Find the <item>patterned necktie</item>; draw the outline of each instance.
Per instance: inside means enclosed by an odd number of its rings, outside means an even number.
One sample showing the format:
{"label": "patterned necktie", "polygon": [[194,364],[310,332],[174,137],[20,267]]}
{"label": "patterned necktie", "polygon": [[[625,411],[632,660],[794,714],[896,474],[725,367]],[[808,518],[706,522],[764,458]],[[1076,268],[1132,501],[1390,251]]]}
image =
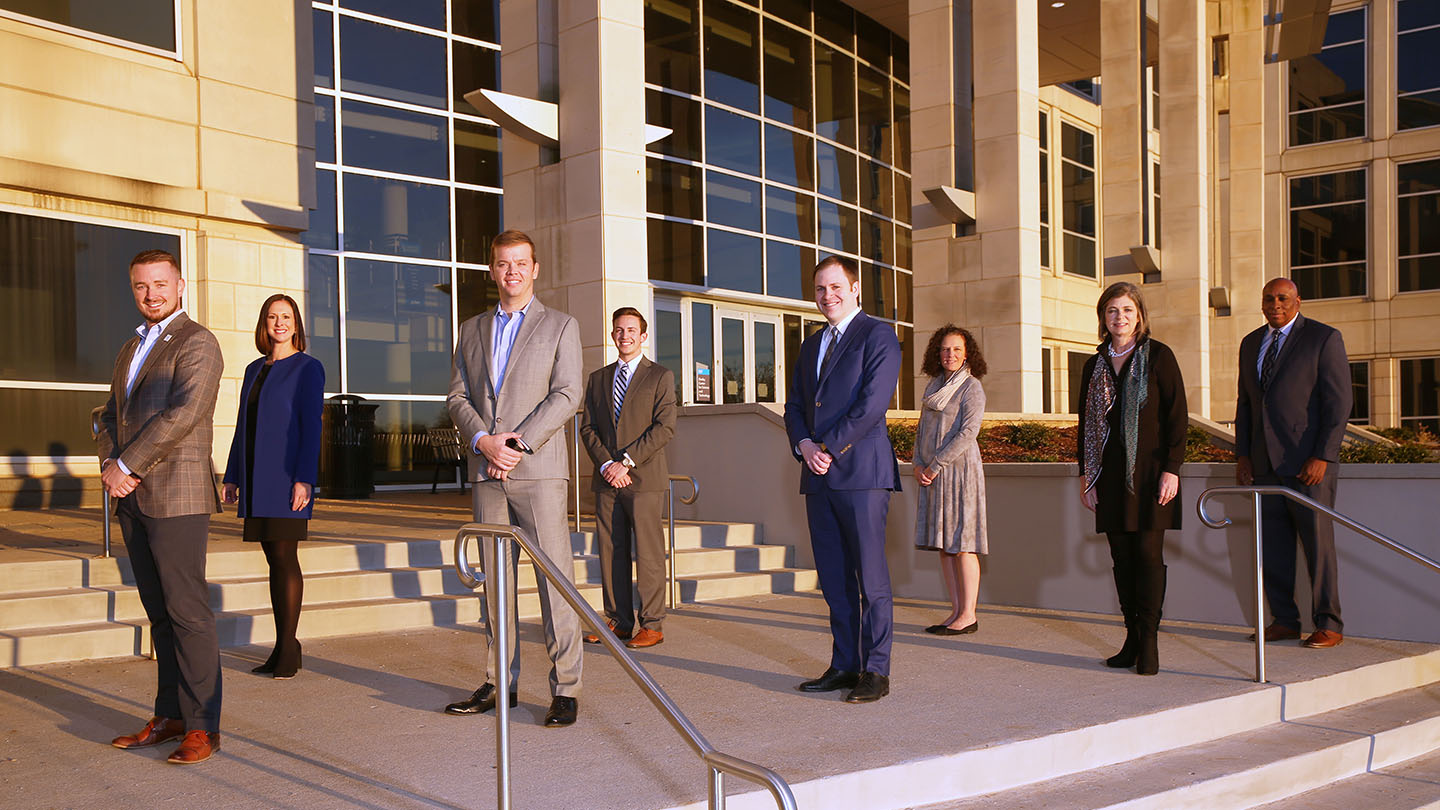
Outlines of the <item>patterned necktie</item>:
{"label": "patterned necktie", "polygon": [[1278,356],[1282,334],[1280,330],[1276,329],[1271,332],[1271,340],[1263,360],[1260,379],[1262,390],[1267,390],[1274,373],[1275,363]]}
{"label": "patterned necktie", "polygon": [[820,365],[820,373],[823,374],[827,370],[829,361],[841,337],[838,327],[832,326],[829,329],[829,341]]}
{"label": "patterned necktie", "polygon": [[613,387],[614,415],[615,420],[618,422],[623,402],[628,386],[628,379],[629,367],[628,363],[620,363],[618,366]]}

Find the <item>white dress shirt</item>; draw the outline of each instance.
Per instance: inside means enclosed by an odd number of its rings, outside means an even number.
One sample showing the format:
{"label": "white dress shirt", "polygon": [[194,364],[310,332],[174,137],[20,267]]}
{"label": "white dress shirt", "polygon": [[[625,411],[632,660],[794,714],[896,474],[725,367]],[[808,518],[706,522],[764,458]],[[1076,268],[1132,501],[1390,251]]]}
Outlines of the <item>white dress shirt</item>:
{"label": "white dress shirt", "polygon": [[[157,324],[146,323],[136,327],[136,332],[141,338],[129,365],[126,380],[126,391],[127,397],[131,394],[138,372],[153,349],[160,341],[162,335],[175,318],[185,310],[178,307],[173,313]],[[132,471],[116,456],[116,462],[126,475],[133,475]]]}
{"label": "white dress shirt", "polygon": [[[1263,375],[1264,359],[1274,336],[1275,329],[1267,324],[1267,331],[1259,348],[1257,363],[1257,375]],[[1283,350],[1284,343],[1288,340],[1289,334],[1299,314],[1298,311],[1295,316],[1279,330],[1280,349]]]}

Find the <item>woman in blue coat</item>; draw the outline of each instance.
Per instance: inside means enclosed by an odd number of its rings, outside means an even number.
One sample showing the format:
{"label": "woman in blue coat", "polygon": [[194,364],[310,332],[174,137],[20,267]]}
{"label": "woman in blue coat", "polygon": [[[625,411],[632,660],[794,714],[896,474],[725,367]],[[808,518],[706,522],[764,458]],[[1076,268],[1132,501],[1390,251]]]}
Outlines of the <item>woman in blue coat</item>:
{"label": "woman in blue coat", "polygon": [[303,580],[297,553],[298,541],[306,539],[318,469],[324,376],[323,363],[304,353],[306,342],[303,324],[296,301],[286,294],[270,296],[262,306],[255,333],[256,346],[263,356],[247,366],[241,391],[236,427],[225,474],[223,496],[226,503],[239,503],[238,513],[244,520],[244,540],[261,542],[269,567],[269,580],[276,634],[275,647],[265,662],[251,671],[281,679],[293,677],[301,666],[301,648],[296,635],[303,593]]}

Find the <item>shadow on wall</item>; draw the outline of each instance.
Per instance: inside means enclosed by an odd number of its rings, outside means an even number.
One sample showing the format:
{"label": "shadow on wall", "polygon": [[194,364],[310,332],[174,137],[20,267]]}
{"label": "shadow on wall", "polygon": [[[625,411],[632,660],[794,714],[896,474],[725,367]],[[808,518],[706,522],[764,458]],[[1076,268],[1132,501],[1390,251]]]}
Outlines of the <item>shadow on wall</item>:
{"label": "shadow on wall", "polygon": [[44,462],[35,461],[21,448],[12,448],[8,454],[13,475],[4,481],[3,498],[0,498],[0,508],[21,510],[50,508],[55,509],[77,508],[82,505],[85,481],[71,470],[67,458],[71,452],[66,444],[52,441],[47,448],[49,456]]}

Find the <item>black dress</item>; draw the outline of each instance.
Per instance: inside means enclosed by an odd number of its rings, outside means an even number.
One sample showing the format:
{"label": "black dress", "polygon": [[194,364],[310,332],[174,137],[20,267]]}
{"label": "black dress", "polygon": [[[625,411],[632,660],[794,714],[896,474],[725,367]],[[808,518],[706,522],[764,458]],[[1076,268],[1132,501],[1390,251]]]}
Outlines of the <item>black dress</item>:
{"label": "black dress", "polygon": [[[244,521],[243,536],[244,541],[275,541],[307,539],[308,520],[301,518],[246,517]],[[255,459],[255,446],[259,404],[263,386],[272,364],[268,362],[261,367],[251,388],[246,404],[247,411],[246,428],[246,459]],[[254,468],[251,460],[245,467],[245,485],[242,495],[245,499],[247,513],[254,513],[253,504],[250,498],[254,490],[253,483]]]}

